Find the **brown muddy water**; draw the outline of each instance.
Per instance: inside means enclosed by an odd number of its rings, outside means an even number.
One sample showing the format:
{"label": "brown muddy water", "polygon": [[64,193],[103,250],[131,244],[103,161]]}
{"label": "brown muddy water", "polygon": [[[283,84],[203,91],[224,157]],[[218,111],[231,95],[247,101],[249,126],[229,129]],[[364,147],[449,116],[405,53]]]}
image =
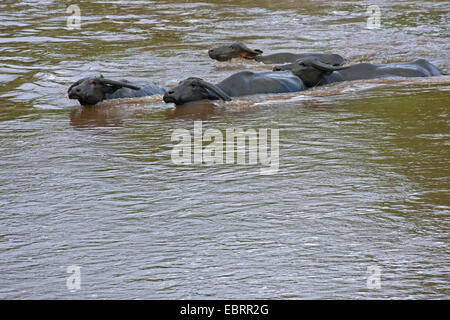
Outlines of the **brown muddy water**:
{"label": "brown muddy water", "polygon": [[[449,212],[449,119],[450,77],[342,83],[293,94],[243,97],[228,103],[216,102],[200,103],[180,108],[162,102],[161,95],[150,98],[103,103],[93,108],[83,108],[65,96],[69,85],[80,78],[100,74],[113,79],[150,80],[167,87],[191,75],[215,82],[239,70],[266,70],[272,67],[244,61],[214,62],[207,55],[208,48],[238,40],[269,53],[280,51],[303,52],[336,52],[353,61],[381,63],[425,58],[443,69],[449,68],[450,36],[449,28],[450,2],[437,1],[80,1],[81,29],[67,29],[66,1],[1,1],[0,10],[0,298],[5,299],[375,299],[450,299]],[[279,171],[271,175],[260,175],[260,164],[177,165],[170,158],[175,144],[170,138],[175,129],[193,130],[195,120],[202,121],[203,129],[279,129]],[[368,6],[378,4],[381,14],[380,29],[367,29]],[[67,273],[69,266],[80,267],[79,282],[71,282],[78,273]]]}

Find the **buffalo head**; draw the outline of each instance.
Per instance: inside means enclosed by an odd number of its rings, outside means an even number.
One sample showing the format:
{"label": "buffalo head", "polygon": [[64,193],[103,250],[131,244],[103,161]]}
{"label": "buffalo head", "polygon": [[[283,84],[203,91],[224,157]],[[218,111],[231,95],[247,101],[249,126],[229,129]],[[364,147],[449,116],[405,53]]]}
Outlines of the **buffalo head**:
{"label": "buffalo head", "polygon": [[273,69],[273,71],[284,71],[288,70],[292,72],[304,82],[307,87],[313,87],[320,84],[322,80],[324,75],[330,74],[331,72],[346,69],[349,67],[347,66],[335,66],[322,62],[319,58],[315,57],[305,57],[296,61],[296,62],[284,65],[276,66]]}
{"label": "buffalo head", "polygon": [[70,99],[75,99],[79,101],[81,105],[93,105],[105,99],[107,94],[111,94],[120,89],[124,87],[129,88],[135,90],[140,90],[140,88],[123,81],[118,81],[101,78],[85,78],[77,81],[69,87],[68,91],[68,95]]}
{"label": "buffalo head", "polygon": [[215,85],[198,78],[192,77],[182,81],[175,87],[170,89],[164,94],[163,98],[164,102],[169,103],[174,103],[180,105],[191,102],[196,101],[203,100],[207,99],[214,100],[220,99],[226,101],[230,101],[231,99],[224,91]]}
{"label": "buffalo head", "polygon": [[253,59],[257,56],[262,54],[263,51],[256,49],[251,49],[244,44],[239,42],[236,42],[229,45],[219,47],[208,50],[208,55],[213,59],[220,61],[225,61],[229,60],[233,58],[238,58]]}

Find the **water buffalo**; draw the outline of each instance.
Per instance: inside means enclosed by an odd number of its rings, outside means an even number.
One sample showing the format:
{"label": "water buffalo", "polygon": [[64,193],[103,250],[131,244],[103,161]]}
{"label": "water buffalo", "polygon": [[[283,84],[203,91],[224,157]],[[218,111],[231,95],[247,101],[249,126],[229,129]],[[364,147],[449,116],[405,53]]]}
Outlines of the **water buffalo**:
{"label": "water buffalo", "polygon": [[134,84],[126,80],[117,81],[98,77],[89,77],[77,81],[69,87],[68,92],[69,99],[75,99],[79,101],[81,105],[94,105],[100,101],[121,98],[128,98],[148,96],[165,93],[164,89],[157,86],[153,82]]}
{"label": "water buffalo", "polygon": [[180,82],[179,85],[166,92],[163,99],[166,103],[173,103],[180,105],[191,102],[206,99],[215,100],[220,99],[226,101],[230,101],[232,97],[258,94],[295,92],[305,90],[306,88],[302,81],[290,71],[282,72],[266,72],[256,73],[248,71],[241,71],[227,78],[215,85],[199,78],[192,77]]}
{"label": "water buffalo", "polygon": [[304,53],[300,54],[288,53],[278,53],[262,56],[263,51],[256,49],[251,49],[243,43],[237,42],[229,45],[215,48],[209,50],[208,55],[213,59],[220,61],[226,61],[235,58],[239,58],[250,59],[267,64],[278,64],[295,62],[297,60],[309,56],[313,56],[318,58],[325,63],[332,65],[341,65],[345,62],[344,58],[336,54],[316,53]]}
{"label": "water buffalo", "polygon": [[290,64],[274,67],[273,71],[291,71],[301,79],[307,87],[312,87],[336,82],[356,80],[384,78],[403,77],[423,77],[438,76],[442,74],[438,68],[429,62],[423,59],[419,59],[413,62],[399,63],[395,63],[383,65],[376,65],[368,63],[360,63],[348,66],[335,66],[325,63],[314,57],[307,57]]}

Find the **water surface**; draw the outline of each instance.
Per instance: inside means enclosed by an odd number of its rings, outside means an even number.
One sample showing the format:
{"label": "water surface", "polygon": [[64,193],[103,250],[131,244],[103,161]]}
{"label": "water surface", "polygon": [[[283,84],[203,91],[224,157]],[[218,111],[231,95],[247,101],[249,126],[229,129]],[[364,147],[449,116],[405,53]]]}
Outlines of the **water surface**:
{"label": "water surface", "polygon": [[[449,1],[220,1],[198,2],[172,1],[80,1],[81,30],[67,29],[66,5],[58,1],[4,1],[0,3],[0,189],[0,299],[368,299],[449,299],[449,250],[449,119],[450,77],[362,81],[331,85],[300,93],[236,98],[230,103],[207,102],[181,108],[162,102],[161,96],[103,104],[85,109],[65,96],[69,84],[83,77],[97,75],[118,79],[141,80],[150,79],[162,86],[170,86],[192,75],[216,82],[241,69],[265,71],[271,67],[244,61],[212,62],[206,53],[210,47],[240,40],[267,53],[316,51],[339,53],[353,62],[387,63],[425,58],[446,71],[449,66]],[[280,166],[277,175],[260,175],[260,165],[175,165],[171,160],[171,133],[176,129],[192,130],[196,119],[206,128],[280,129]],[[81,289],[71,292],[66,286],[67,266],[81,266]],[[367,7],[376,3],[381,9],[381,30],[367,29]],[[367,288],[367,268],[373,266],[381,269],[381,289]]]}

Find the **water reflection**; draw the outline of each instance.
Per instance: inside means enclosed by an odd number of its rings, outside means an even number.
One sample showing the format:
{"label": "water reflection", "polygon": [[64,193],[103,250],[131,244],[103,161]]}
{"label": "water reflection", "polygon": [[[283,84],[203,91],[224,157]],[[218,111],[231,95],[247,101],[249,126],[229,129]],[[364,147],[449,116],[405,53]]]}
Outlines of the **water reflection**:
{"label": "water reflection", "polygon": [[221,106],[211,101],[199,101],[188,105],[178,106],[171,110],[166,113],[166,119],[169,120],[175,119],[196,120],[207,120],[210,115],[220,115],[224,113],[226,106]]}
{"label": "water reflection", "polygon": [[75,127],[79,128],[94,127],[110,127],[108,126],[118,127],[123,126],[123,118],[127,116],[127,112],[123,108],[117,107],[103,107],[81,107],[74,109],[70,112],[70,124]]}

